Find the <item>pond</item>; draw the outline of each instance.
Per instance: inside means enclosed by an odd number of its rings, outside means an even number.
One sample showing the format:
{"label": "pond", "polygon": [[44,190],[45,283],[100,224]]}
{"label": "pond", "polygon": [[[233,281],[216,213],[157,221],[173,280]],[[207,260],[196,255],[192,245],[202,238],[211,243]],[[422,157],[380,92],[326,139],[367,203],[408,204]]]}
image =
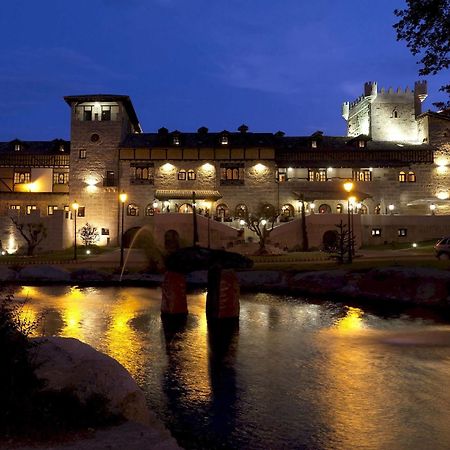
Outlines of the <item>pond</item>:
{"label": "pond", "polygon": [[30,298],[21,313],[33,319],[44,314],[37,334],[75,337],[116,359],[127,368],[144,391],[149,404],[184,448],[219,448],[272,449],[285,448],[318,449],[404,449],[447,448],[450,444],[450,326],[432,317],[421,314],[396,313],[387,315],[348,305],[266,294],[242,294],[239,326],[213,330],[208,328],[205,313],[205,293],[191,294],[188,299],[190,313],[186,323],[173,326],[163,325],[159,314],[161,290],[146,288],[82,288],[54,287],[23,287],[15,294],[16,298]]}

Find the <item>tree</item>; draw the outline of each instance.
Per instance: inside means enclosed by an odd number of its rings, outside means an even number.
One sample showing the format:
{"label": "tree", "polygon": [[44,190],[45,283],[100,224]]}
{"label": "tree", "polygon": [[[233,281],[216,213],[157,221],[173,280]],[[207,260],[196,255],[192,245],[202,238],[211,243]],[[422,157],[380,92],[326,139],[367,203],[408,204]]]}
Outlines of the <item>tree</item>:
{"label": "tree", "polygon": [[[335,259],[339,264],[343,264],[345,260],[346,255],[349,256],[351,251],[351,237],[346,224],[345,225],[341,219],[340,223],[335,225],[338,231],[335,230],[327,232],[329,239],[324,244],[323,250],[328,253],[329,253],[331,258]],[[350,258],[348,256],[348,262],[350,262]]]}
{"label": "tree", "polygon": [[275,222],[278,216],[272,205],[265,204],[259,206],[256,211],[256,212],[246,215],[246,224],[247,228],[255,233],[259,239],[259,247],[257,254],[267,254],[266,245],[267,241],[275,225]]}
{"label": "tree", "polygon": [[[419,70],[419,75],[434,75],[444,69],[448,69],[450,62],[450,0],[407,0],[407,8],[400,10],[396,9],[394,13],[400,20],[393,25],[396,32],[398,41],[402,40],[406,42],[408,47],[413,55],[423,54],[419,62],[422,66]],[[450,84],[442,86],[440,90],[446,92],[450,95]],[[450,107],[450,99],[445,106],[444,103],[436,105]]]}
{"label": "tree", "polygon": [[306,252],[309,251],[309,243],[307,231],[306,218],[306,209],[305,200],[303,194],[300,196],[301,208],[301,223],[302,245],[302,251]]}
{"label": "tree", "polygon": [[17,219],[13,217],[10,217],[14,225],[21,235],[25,240],[27,244],[27,256],[33,256],[34,252],[36,248],[47,236],[47,231],[45,226],[41,223],[22,223]]}
{"label": "tree", "polygon": [[96,227],[91,226],[88,222],[79,230],[78,234],[79,232],[80,237],[86,247],[87,246],[92,245],[99,240],[99,233]]}

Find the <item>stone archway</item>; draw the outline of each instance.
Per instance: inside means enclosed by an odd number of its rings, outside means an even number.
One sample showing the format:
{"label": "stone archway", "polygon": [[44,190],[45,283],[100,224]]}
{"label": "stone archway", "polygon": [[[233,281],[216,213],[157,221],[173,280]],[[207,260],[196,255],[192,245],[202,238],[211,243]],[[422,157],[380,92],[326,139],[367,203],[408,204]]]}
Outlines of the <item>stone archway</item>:
{"label": "stone archway", "polygon": [[125,248],[129,248],[135,237],[141,228],[139,227],[133,227],[125,231],[123,238],[123,247]]}

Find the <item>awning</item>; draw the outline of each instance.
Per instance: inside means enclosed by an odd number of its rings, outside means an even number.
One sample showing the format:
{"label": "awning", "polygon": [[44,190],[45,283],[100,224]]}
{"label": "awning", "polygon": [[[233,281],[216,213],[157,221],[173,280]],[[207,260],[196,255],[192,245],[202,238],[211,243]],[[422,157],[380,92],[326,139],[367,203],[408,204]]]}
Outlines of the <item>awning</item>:
{"label": "awning", "polygon": [[171,200],[192,200],[193,196],[194,191],[196,200],[218,201],[222,196],[219,191],[213,190],[157,190],[155,194],[155,198],[160,201]]}

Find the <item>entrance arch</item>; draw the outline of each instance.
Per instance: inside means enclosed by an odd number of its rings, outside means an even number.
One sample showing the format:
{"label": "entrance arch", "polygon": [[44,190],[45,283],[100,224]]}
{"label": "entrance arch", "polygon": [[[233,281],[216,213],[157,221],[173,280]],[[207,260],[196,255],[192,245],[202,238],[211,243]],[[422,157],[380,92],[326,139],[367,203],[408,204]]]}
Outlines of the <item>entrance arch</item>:
{"label": "entrance arch", "polygon": [[125,232],[123,236],[123,247],[125,248],[129,248],[135,237],[141,228],[142,227],[132,227]]}

